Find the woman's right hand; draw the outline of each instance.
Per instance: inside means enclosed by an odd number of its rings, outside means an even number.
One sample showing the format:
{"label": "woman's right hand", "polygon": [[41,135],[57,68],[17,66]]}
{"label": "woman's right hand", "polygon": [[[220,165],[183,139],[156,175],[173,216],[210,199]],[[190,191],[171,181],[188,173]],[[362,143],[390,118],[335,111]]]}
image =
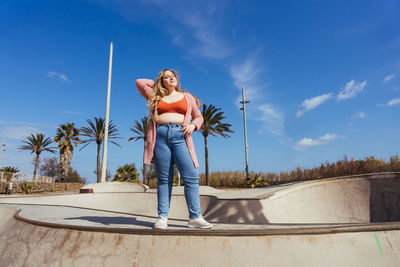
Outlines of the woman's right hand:
{"label": "woman's right hand", "polygon": [[183,134],[185,137],[191,135],[194,130],[196,126],[193,124],[188,124],[190,125],[184,125],[183,128],[182,126]]}

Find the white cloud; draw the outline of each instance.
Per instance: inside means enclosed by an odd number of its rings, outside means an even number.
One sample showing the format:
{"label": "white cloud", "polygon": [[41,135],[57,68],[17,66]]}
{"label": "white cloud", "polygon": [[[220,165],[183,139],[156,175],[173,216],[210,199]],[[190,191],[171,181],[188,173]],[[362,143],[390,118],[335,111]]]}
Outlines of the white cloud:
{"label": "white cloud", "polygon": [[296,141],[295,148],[297,150],[301,150],[309,147],[327,144],[328,143],[336,139],[341,136],[334,133],[328,133],[323,136],[322,136],[317,139],[308,138],[304,138],[297,142]]}
{"label": "white cloud", "polygon": [[321,143],[322,142],[318,140],[314,140],[310,138],[303,138],[303,139],[297,142],[296,145],[299,148],[303,148],[313,146],[320,145]]}
{"label": "white cloud", "polygon": [[397,98],[393,99],[387,102],[389,103],[385,104],[377,104],[378,107],[384,107],[391,106],[395,105],[400,104],[400,98]]}
{"label": "white cloud", "polygon": [[[146,5],[148,9],[155,9],[163,14],[163,16],[158,15],[157,18],[161,19],[168,33],[172,35],[172,43],[185,48],[191,55],[214,59],[221,59],[226,58],[232,54],[232,45],[222,37],[223,33],[220,29],[225,9],[225,1],[216,1],[208,0],[187,2],[183,4],[178,0],[150,0],[140,3]],[[130,20],[132,13],[137,7],[137,3],[121,0],[114,3],[122,9],[119,12]],[[126,12],[127,8],[132,12]]]}
{"label": "white cloud", "polygon": [[284,115],[273,105],[269,103],[262,103],[263,97],[263,89],[266,87],[265,82],[261,82],[259,79],[260,74],[264,69],[256,61],[256,56],[250,56],[241,64],[235,64],[230,69],[230,74],[233,80],[233,83],[236,88],[240,90],[240,94],[235,102],[241,107],[238,101],[242,101],[241,92],[241,88],[245,86],[245,94],[246,100],[250,100],[251,104],[247,108],[249,117],[253,119],[262,121],[262,130],[266,130],[272,134],[280,136],[284,134]]}
{"label": "white cloud", "polygon": [[[228,57],[231,53],[231,49],[227,42],[220,37],[216,32],[214,32],[215,27],[212,22],[208,22],[203,15],[199,14],[188,14],[186,13],[180,18],[184,25],[190,29],[192,33],[194,38],[197,40],[196,45],[189,51],[194,55],[199,55],[203,57],[215,59],[222,59]],[[178,38],[182,38],[180,35]]]}
{"label": "white cloud", "polygon": [[196,57],[201,57],[213,59],[223,59],[229,57],[232,53],[234,45],[225,38],[226,32],[222,28],[224,21],[224,14],[229,3],[225,0],[213,1],[215,0],[191,1],[187,1],[183,3],[181,0],[142,0],[138,1],[124,0],[96,1],[94,0],[85,0],[92,4],[101,6],[110,9],[124,17],[127,21],[131,21],[137,23],[143,20],[150,21],[172,36],[171,43],[183,48],[190,54]]}
{"label": "white cloud", "polygon": [[55,78],[62,82],[64,82],[71,83],[71,82],[65,74],[52,71],[48,71],[47,73],[47,77],[51,78]]}
{"label": "white cloud", "polygon": [[234,80],[234,84],[239,88],[240,88],[245,84],[246,84],[250,81],[254,80],[255,78],[259,73],[259,69],[256,65],[254,60],[251,59],[253,58],[248,58],[244,63],[240,64],[233,65],[230,70],[230,73]]}
{"label": "white cloud", "polygon": [[[59,126],[58,125],[49,123],[35,122],[17,121],[8,121],[0,120],[0,124],[13,125],[17,125],[33,127],[40,127],[51,128],[55,129]],[[5,125],[4,127],[6,127]]]}
{"label": "white cloud", "polygon": [[359,111],[355,113],[352,117],[352,119],[362,119],[366,117],[366,113],[362,111]]}
{"label": "white cloud", "polygon": [[396,77],[395,76],[394,74],[391,74],[387,76],[383,79],[383,82],[388,82]]}
{"label": "white cloud", "polygon": [[240,89],[240,96],[239,98],[241,102],[241,88],[245,86],[245,94],[246,99],[254,100],[259,97],[263,87],[258,85],[257,77],[262,69],[255,61],[253,57],[249,57],[244,63],[240,64],[233,65],[230,69],[230,74],[233,79],[233,82],[236,88]]}
{"label": "white cloud", "polygon": [[0,120],[0,137],[7,139],[18,140],[22,140],[31,134],[41,133],[45,133],[45,134],[49,131],[53,131],[59,126],[48,123],[31,122],[15,121],[8,121]]}
{"label": "white cloud", "polygon": [[400,98],[396,98],[391,100],[387,103],[387,106],[391,106],[395,105],[400,104]]}
{"label": "white cloud", "polygon": [[81,115],[81,113],[72,111],[65,111],[62,113],[66,114],[77,115]]}
{"label": "white cloud", "polygon": [[365,81],[358,83],[354,80],[349,81],[351,82],[346,83],[345,87],[339,93],[337,97],[337,101],[339,101],[355,97],[357,95],[362,92],[367,84],[367,81]]}
{"label": "white cloud", "polygon": [[296,114],[297,119],[298,118],[304,115],[304,113],[317,107],[322,104],[326,101],[332,98],[332,93],[329,93],[325,94],[311,98],[304,100],[300,107],[302,108],[298,110]]}
{"label": "white cloud", "polygon": [[260,119],[263,123],[266,130],[275,135],[282,135],[284,131],[284,115],[273,106],[274,105],[268,104],[264,104],[260,106],[259,105],[258,109],[261,113]]}
{"label": "white cloud", "polygon": [[21,140],[24,139],[32,133],[38,133],[42,132],[41,130],[35,127],[29,126],[5,126],[7,127],[2,127],[0,131],[0,136],[9,139]]}
{"label": "white cloud", "polygon": [[328,133],[323,136],[319,138],[319,140],[324,141],[329,141],[337,139],[339,136],[336,134]]}

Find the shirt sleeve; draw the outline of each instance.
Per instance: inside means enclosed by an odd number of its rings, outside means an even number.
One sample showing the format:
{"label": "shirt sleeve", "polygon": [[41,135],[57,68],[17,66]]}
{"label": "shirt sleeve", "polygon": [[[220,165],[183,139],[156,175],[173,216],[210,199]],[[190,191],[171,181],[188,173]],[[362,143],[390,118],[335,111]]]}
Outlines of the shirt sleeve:
{"label": "shirt sleeve", "polygon": [[137,79],[136,82],[136,86],[140,94],[147,100],[149,99],[153,90],[153,87],[155,83],[153,80],[149,79]]}
{"label": "shirt sleeve", "polygon": [[191,112],[192,121],[191,123],[195,125],[195,131],[199,130],[201,126],[203,123],[203,118],[202,114],[199,109],[197,105],[196,101],[193,96],[190,95],[191,107],[192,107]]}

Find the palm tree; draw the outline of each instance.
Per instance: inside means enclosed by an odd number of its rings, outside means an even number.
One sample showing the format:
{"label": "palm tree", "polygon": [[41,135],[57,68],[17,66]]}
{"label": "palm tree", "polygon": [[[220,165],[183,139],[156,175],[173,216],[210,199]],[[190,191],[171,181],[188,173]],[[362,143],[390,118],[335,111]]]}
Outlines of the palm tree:
{"label": "palm tree", "polygon": [[204,137],[205,149],[205,160],[206,174],[205,172],[206,180],[206,185],[209,186],[209,178],[208,155],[208,150],[207,139],[208,135],[216,136],[218,134],[225,138],[230,137],[226,132],[233,133],[235,132],[230,129],[231,124],[223,123],[222,120],[226,118],[223,115],[221,108],[217,108],[212,105],[207,106],[206,104],[203,104],[202,113],[204,121],[201,127],[201,131]]}
{"label": "palm tree", "polygon": [[2,178],[6,179],[7,182],[11,182],[10,181],[14,174],[20,171],[17,167],[10,166],[6,166],[1,169],[0,168],[0,172],[4,172],[4,177]]}
{"label": "palm tree", "polygon": [[[104,138],[105,130],[105,120],[99,116],[99,118],[95,117],[94,119],[94,123],[89,119],[86,120],[90,127],[81,127],[79,131],[81,136],[88,138],[80,141],[80,143],[85,144],[80,150],[84,148],[89,144],[93,142],[97,143],[97,183],[101,182],[101,177],[100,156],[101,146],[103,142]],[[120,138],[118,131],[115,125],[110,121],[109,123],[108,138],[112,144],[117,145],[115,146],[121,147],[119,144],[110,140]]]}
{"label": "palm tree", "polygon": [[[149,127],[150,119],[148,116],[144,116],[141,120],[141,124],[139,121],[135,120],[133,128],[129,128],[129,130],[136,134],[135,136],[129,138],[128,141],[129,142],[133,140],[136,141],[143,139],[144,143],[144,150],[145,152],[146,146],[147,136],[147,132]],[[143,178],[143,183],[147,182],[146,181],[147,176],[146,167],[144,163],[144,158],[143,161],[143,168],[142,172]],[[149,180],[148,178],[147,184],[149,184]],[[144,153],[143,152],[143,155],[144,157]]]}
{"label": "palm tree", "polygon": [[34,133],[27,137],[28,141],[23,140],[22,142],[26,144],[19,147],[20,150],[30,150],[31,152],[36,154],[34,171],[33,176],[33,180],[31,181],[35,181],[36,175],[37,170],[39,165],[39,159],[41,152],[45,151],[53,153],[57,153],[55,151],[55,147],[49,147],[49,146],[52,142],[51,138],[49,137],[45,138],[45,135],[41,133],[37,133],[35,137]]}
{"label": "palm tree", "polygon": [[17,167],[10,166],[6,166],[2,168],[1,167],[0,171],[10,173],[16,173],[20,171]]}
{"label": "palm tree", "polygon": [[65,176],[67,176],[71,168],[70,164],[72,160],[73,148],[77,146],[80,140],[79,137],[79,130],[75,127],[74,123],[68,123],[66,124],[61,124],[59,128],[57,129],[57,133],[55,137],[54,136],[54,141],[57,142],[60,156],[60,168],[61,180],[63,180]]}
{"label": "palm tree", "polygon": [[112,181],[127,182],[138,182],[138,178],[139,174],[138,175],[137,170],[135,165],[134,163],[132,164],[126,164],[123,166],[118,168],[117,171],[117,172]]}

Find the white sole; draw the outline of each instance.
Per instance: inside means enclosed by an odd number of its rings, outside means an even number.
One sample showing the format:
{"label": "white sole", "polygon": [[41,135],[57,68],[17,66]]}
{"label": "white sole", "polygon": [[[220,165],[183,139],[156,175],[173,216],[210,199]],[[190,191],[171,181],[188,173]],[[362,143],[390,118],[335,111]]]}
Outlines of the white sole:
{"label": "white sole", "polygon": [[155,227],[152,229],[156,230],[160,230],[159,229],[163,230],[167,229],[167,227],[163,228],[159,227]]}
{"label": "white sole", "polygon": [[208,226],[201,226],[188,224],[187,226],[190,228],[196,228],[205,229],[209,229],[213,227],[213,225],[212,224]]}

